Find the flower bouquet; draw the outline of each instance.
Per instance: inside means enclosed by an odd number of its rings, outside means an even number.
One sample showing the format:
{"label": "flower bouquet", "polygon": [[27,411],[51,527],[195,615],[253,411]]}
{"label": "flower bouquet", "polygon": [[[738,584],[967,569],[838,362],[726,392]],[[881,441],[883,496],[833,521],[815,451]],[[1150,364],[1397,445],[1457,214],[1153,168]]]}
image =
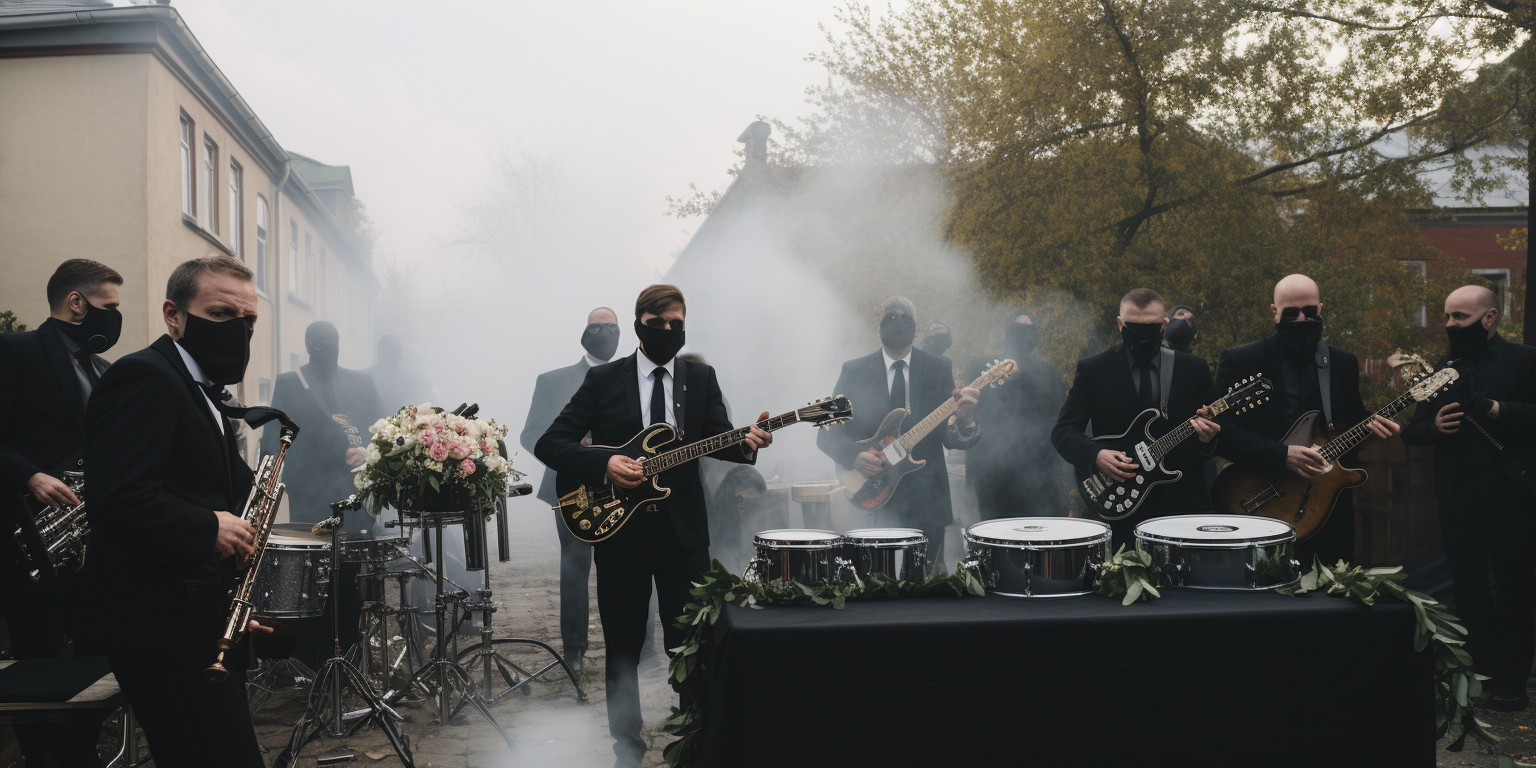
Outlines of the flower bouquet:
{"label": "flower bouquet", "polygon": [[509,478],[519,479],[523,476],[508,462],[504,439],[508,428],[492,419],[466,417],[429,404],[402,407],[395,415],[375,422],[369,429],[371,435],[364,464],[355,469],[355,484],[370,513],[376,515],[384,506],[434,512],[443,512],[479,509],[489,514],[497,497],[505,494]]}

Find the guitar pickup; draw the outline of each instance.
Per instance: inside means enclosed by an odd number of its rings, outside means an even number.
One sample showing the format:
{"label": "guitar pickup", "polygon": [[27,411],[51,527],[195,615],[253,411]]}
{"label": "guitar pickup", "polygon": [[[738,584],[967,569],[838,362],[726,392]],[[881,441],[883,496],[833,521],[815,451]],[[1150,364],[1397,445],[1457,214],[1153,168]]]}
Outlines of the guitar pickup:
{"label": "guitar pickup", "polygon": [[886,462],[890,466],[894,466],[898,464],[905,458],[907,454],[906,450],[900,440],[895,440],[883,448],[882,452]]}
{"label": "guitar pickup", "polygon": [[1139,442],[1135,447],[1135,453],[1143,471],[1151,471],[1156,463],[1153,459],[1150,451],[1150,447],[1144,442]]}

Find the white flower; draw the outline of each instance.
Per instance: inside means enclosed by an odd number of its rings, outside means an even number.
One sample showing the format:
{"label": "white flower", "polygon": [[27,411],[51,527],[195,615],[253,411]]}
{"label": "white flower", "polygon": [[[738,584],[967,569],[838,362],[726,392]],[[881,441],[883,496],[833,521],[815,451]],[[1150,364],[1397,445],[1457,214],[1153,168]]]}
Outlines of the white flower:
{"label": "white flower", "polygon": [[378,435],[391,426],[389,420],[383,419],[379,419],[369,427],[370,434],[374,435]]}
{"label": "white flower", "polygon": [[370,444],[366,450],[366,463],[371,466],[377,463],[382,458],[382,454],[377,445]]}

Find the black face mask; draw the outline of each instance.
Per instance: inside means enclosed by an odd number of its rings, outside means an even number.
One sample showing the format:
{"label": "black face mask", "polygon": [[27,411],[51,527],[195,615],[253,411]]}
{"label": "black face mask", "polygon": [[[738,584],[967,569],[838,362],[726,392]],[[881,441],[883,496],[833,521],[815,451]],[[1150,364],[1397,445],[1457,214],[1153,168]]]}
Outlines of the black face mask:
{"label": "black face mask", "polygon": [[1162,335],[1162,323],[1139,323],[1123,322],[1120,330],[1123,342],[1133,359],[1140,361],[1148,361],[1157,355],[1161,345]]}
{"label": "black face mask", "polygon": [[250,341],[254,331],[241,317],[223,321],[214,321],[185,312],[185,328],[179,343],[195,360],[212,383],[218,385],[232,385],[242,381],[250,356]]}
{"label": "black face mask", "polygon": [[910,316],[903,314],[891,314],[883,318],[879,327],[882,345],[890,349],[900,350],[909,347],[915,338],[916,331],[915,320]]}
{"label": "black face mask", "polygon": [[94,306],[87,299],[85,316],[79,324],[62,323],[64,331],[81,347],[98,354],[107,351],[119,340],[122,322],[122,314],[115,308],[102,308]]}
{"label": "black face mask", "polygon": [[606,361],[612,358],[618,347],[620,336],[620,329],[616,323],[591,323],[584,330],[581,339],[581,346],[595,359]]}
{"label": "black face mask", "polygon": [[1172,319],[1164,329],[1163,337],[1170,347],[1187,352],[1195,337],[1196,332],[1192,324],[1184,319]]}
{"label": "black face mask", "polygon": [[1450,345],[1450,352],[1453,357],[1464,358],[1478,356],[1486,347],[1489,339],[1486,330],[1478,319],[1468,326],[1447,326],[1446,330]]}
{"label": "black face mask", "polygon": [[1276,323],[1275,329],[1284,349],[1291,355],[1310,361],[1314,358],[1322,333],[1322,320],[1315,321],[1297,321]]}
{"label": "black face mask", "polygon": [[309,348],[308,353],[309,357],[308,362],[313,372],[323,378],[329,378],[338,369],[339,346],[330,344],[318,344]]}
{"label": "black face mask", "polygon": [[936,355],[943,355],[952,345],[952,337],[950,333],[946,332],[929,334],[926,338],[923,346],[925,350]]}
{"label": "black face mask", "polygon": [[1019,358],[1027,357],[1032,354],[1038,343],[1038,327],[1032,324],[1010,323],[1005,330],[1005,344],[1009,352]]}
{"label": "black face mask", "polygon": [[686,341],[684,329],[671,330],[646,325],[637,319],[635,323],[635,332],[641,343],[643,352],[650,360],[658,365],[666,365],[684,345]]}

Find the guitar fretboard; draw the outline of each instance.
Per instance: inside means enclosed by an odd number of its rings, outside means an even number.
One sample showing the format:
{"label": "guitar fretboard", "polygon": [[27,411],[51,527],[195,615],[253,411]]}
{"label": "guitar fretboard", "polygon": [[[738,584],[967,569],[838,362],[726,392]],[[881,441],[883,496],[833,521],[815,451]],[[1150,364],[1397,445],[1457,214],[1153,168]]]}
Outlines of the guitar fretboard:
{"label": "guitar fretboard", "polygon": [[[1366,419],[1333,439],[1319,449],[1320,454],[1327,460],[1332,462],[1371,436],[1368,426],[1372,419]],[[1416,399],[1413,392],[1406,392],[1375,413],[1390,420],[1411,405]]]}
{"label": "guitar fretboard", "polygon": [[[654,476],[680,465],[709,454],[741,443],[749,433],[750,427],[742,427],[678,448],[658,454],[642,461],[643,472],[646,477]],[[754,425],[766,431],[772,432],[799,421],[798,412],[792,411],[787,413],[772,417]]]}
{"label": "guitar fretboard", "polygon": [[[1154,458],[1159,461],[1189,437],[1195,434],[1193,426],[1193,416],[1153,443],[1151,450]],[[1245,392],[1239,392],[1222,397],[1208,406],[1209,418],[1214,419],[1232,407],[1227,399],[1240,396]]]}

